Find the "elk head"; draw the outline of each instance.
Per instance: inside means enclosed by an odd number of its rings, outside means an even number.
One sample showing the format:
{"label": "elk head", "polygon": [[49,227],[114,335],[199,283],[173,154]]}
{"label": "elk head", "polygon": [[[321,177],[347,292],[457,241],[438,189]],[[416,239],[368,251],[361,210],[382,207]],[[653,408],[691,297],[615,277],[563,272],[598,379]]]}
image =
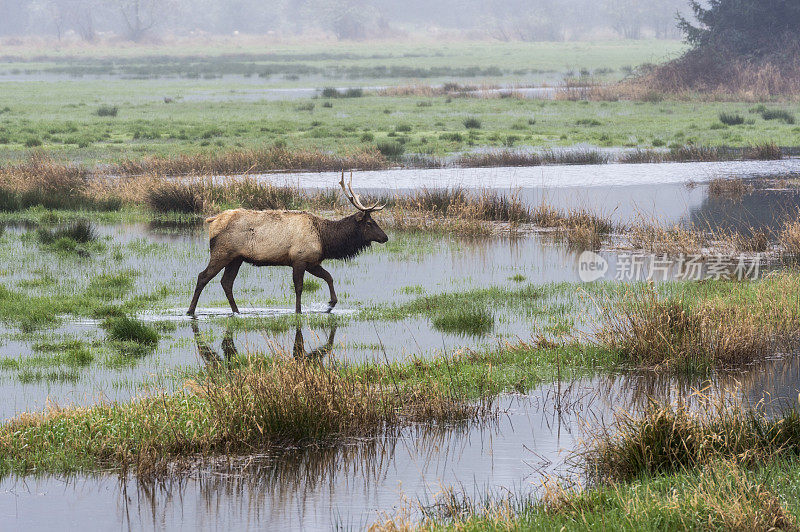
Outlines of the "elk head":
{"label": "elk head", "polygon": [[386,205],[379,205],[377,201],[372,205],[368,207],[364,206],[358,195],[353,192],[352,187],[352,171],[347,186],[345,186],[343,169],[341,177],[340,185],[345,195],[354,207],[360,211],[354,216],[362,232],[363,239],[367,242],[387,243],[388,237],[385,233],[372,218],[370,214],[383,210]]}

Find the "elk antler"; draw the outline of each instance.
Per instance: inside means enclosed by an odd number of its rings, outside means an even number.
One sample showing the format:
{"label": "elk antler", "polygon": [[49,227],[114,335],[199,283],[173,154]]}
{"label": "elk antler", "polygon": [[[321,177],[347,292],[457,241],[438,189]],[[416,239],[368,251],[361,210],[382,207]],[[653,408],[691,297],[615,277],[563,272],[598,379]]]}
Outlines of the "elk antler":
{"label": "elk antler", "polygon": [[352,185],[352,170],[351,172],[349,181],[346,188],[344,181],[344,170],[342,170],[340,185],[348,200],[359,210],[365,212],[377,212],[385,208],[386,204],[379,206],[377,201],[371,207],[365,207],[361,201],[359,196],[353,192]]}

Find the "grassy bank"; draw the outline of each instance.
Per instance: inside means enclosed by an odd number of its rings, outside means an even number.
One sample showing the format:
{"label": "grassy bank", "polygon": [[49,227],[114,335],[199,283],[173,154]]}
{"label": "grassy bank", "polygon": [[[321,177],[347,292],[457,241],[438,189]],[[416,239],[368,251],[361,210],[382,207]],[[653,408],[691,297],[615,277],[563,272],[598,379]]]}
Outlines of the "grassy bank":
{"label": "grassy bank", "polygon": [[759,281],[724,281],[693,283],[672,283],[655,287],[649,284],[611,287],[612,294],[600,303],[601,324],[599,341],[619,351],[622,357],[634,365],[646,367],[696,369],[744,364],[759,360],[771,354],[793,352],[798,340],[796,332],[800,323],[800,306],[797,299],[798,277],[794,272],[770,275]]}
{"label": "grassy bank", "polygon": [[461,493],[450,492],[439,498],[434,506],[422,509],[427,516],[420,520],[409,517],[394,517],[379,524],[375,530],[517,530],[548,531],[555,530],[578,531],[601,530],[645,531],[682,530],[713,530],[717,531],[750,530],[762,532],[781,530],[790,531],[797,530],[800,508],[797,504],[800,488],[795,480],[800,472],[800,463],[794,460],[774,463],[770,468],[751,471],[726,462],[713,462],[704,468],[665,476],[643,478],[631,483],[616,484],[579,493],[553,488],[544,501],[522,495],[471,498]]}
{"label": "grassy bank", "polygon": [[380,529],[467,530],[477,529],[574,530],[617,529],[622,530],[797,530],[800,514],[798,474],[800,470],[800,421],[794,409],[783,413],[767,413],[762,405],[745,405],[733,395],[723,394],[716,396],[694,396],[695,405],[654,403],[642,414],[619,413],[613,425],[590,440],[584,459],[594,484],[584,490],[566,489],[553,482],[546,483],[540,496],[510,495],[473,499],[463,493],[447,490],[432,504],[421,504],[422,522],[409,519],[410,511],[381,523]]}
{"label": "grassy bank", "polygon": [[480,419],[493,414],[492,399],[499,391],[524,390],[554,375],[553,362],[578,361],[585,368],[602,362],[607,355],[598,350],[578,347],[537,347],[521,344],[489,353],[470,353],[402,363],[384,364],[326,365],[302,358],[247,356],[186,377],[184,389],[172,395],[153,395],[125,403],[99,405],[87,408],[54,410],[43,414],[26,414],[0,426],[0,469],[3,473],[62,472],[128,467],[141,474],[164,472],[167,465],[182,458],[193,459],[223,453],[258,453],[274,445],[299,444],[333,445],[347,438],[371,436],[412,422],[447,423]]}

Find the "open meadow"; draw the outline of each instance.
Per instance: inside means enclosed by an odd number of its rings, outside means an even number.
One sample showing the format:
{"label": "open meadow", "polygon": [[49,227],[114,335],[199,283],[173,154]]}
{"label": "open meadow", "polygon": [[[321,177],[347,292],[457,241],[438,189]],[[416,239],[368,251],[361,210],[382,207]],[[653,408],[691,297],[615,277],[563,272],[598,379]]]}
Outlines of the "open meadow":
{"label": "open meadow", "polygon": [[[54,528],[69,515],[71,528],[295,528],[456,529],[793,530],[800,526],[800,433],[797,343],[800,326],[800,105],[795,97],[752,98],[621,89],[688,48],[675,40],[623,40],[546,43],[459,41],[298,44],[235,43],[54,48],[42,43],[0,47],[0,389],[0,490],[0,515],[14,516],[21,528]],[[186,315],[195,285],[220,241],[206,219],[229,209],[306,211],[331,220],[368,210],[344,190],[348,170],[363,204],[383,204],[370,215],[387,234],[342,260],[326,260],[339,302],[312,264],[294,285],[291,268],[242,265],[233,290],[239,312],[232,312],[225,271],[208,283],[194,315]],[[303,313],[294,313],[297,288],[302,287]],[[321,243],[326,225],[313,222]]]}

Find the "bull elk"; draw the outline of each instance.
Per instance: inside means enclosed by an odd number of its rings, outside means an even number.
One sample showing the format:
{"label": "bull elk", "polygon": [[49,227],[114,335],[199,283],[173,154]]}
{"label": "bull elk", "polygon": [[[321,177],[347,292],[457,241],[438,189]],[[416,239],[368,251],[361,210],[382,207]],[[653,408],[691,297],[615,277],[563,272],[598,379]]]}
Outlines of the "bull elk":
{"label": "bull elk", "polygon": [[224,268],[221,284],[233,312],[239,313],[232,290],[235,279],[243,262],[258,266],[291,266],[296,299],[295,312],[300,314],[304,273],[307,272],[325,281],[330,289],[329,313],[337,303],[332,276],[320,264],[327,259],[350,259],[375,242],[385,243],[389,238],[370,216],[386,207],[376,203],[366,208],[352,189],[352,172],[346,188],[343,171],[340,185],[346,197],[359,212],[338,220],[324,219],[304,211],[271,210],[257,211],[242,209],[227,210],[208,219],[210,240],[210,259],[208,265],[198,276],[197,284],[187,314],[194,315],[200,295],[207,284]]}

